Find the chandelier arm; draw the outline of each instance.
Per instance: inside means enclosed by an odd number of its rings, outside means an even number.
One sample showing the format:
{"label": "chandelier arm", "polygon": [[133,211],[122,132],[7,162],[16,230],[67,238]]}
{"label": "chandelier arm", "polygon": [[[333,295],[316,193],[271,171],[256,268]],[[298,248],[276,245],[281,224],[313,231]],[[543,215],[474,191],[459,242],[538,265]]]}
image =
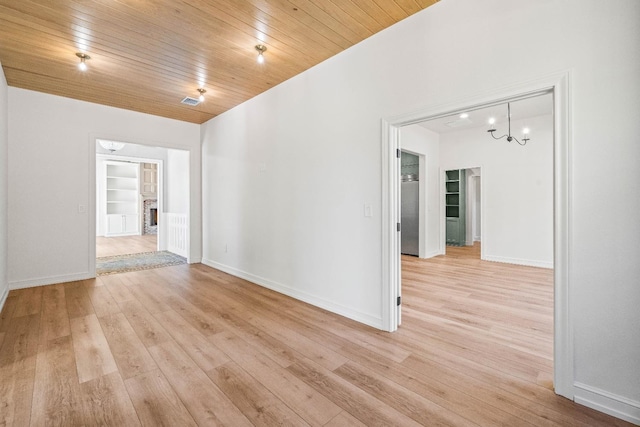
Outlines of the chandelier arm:
{"label": "chandelier arm", "polygon": [[509,136],[507,135],[506,134],[499,137],[497,137],[492,133],[494,132],[490,132],[491,136],[495,139],[498,140],[504,138]]}

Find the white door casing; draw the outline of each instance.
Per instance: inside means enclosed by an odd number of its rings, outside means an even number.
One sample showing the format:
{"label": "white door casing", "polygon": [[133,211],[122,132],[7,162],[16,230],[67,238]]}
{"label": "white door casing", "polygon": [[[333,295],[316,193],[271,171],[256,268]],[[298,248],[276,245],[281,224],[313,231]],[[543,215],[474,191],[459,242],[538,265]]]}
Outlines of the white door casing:
{"label": "white door casing", "polygon": [[498,89],[492,92],[470,97],[465,100],[437,106],[433,106],[414,112],[382,119],[382,168],[383,174],[382,193],[382,316],[384,329],[391,332],[396,330],[400,322],[401,309],[396,303],[401,291],[401,274],[399,236],[397,225],[400,219],[399,202],[400,172],[396,154],[400,148],[400,127],[466,111],[539,95],[545,93],[553,92],[554,176],[554,387],[556,393],[570,399],[574,399],[573,340],[569,307],[570,293],[569,273],[570,235],[571,150],[571,124],[570,72],[566,71],[519,84]]}

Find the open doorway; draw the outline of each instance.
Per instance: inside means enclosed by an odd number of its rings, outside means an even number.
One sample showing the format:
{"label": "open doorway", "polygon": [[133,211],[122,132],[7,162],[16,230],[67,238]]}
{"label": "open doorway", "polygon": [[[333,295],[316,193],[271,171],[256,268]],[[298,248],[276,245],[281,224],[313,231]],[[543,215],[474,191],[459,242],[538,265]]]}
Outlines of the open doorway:
{"label": "open doorway", "polygon": [[98,276],[128,271],[186,263],[189,253],[188,222],[189,202],[189,151],[102,140],[98,139],[96,145],[96,272]]}
{"label": "open doorway", "polygon": [[482,211],[480,179],[482,172],[482,167],[447,170],[444,171],[444,195],[445,217],[445,254],[449,248],[474,247],[468,253],[482,260],[481,252],[481,225]]}
{"label": "open doorway", "polygon": [[401,155],[401,243],[401,253],[404,255],[419,256],[420,252],[420,215],[422,211],[421,207],[420,184],[419,174],[420,170],[420,156],[402,150]]}
{"label": "open doorway", "polygon": [[[447,107],[437,107],[383,121],[383,156],[384,160],[383,201],[383,285],[384,293],[383,318],[389,331],[394,331],[400,323],[401,265],[399,255],[399,235],[395,229],[399,218],[399,168],[395,153],[401,148],[401,128],[428,120],[440,118],[545,94],[551,94],[553,99],[552,131],[553,149],[553,164],[552,169],[553,193],[552,236],[553,296],[553,386],[555,392],[569,398],[573,398],[573,359],[568,311],[569,288],[567,280],[569,224],[568,220],[569,200],[568,195],[569,183],[568,104],[568,75],[564,73],[494,93],[489,96],[478,97],[464,103],[453,104]],[[482,204],[486,208],[481,210],[482,247],[498,247],[509,240],[486,229],[492,214],[487,211],[487,181],[494,171],[483,164],[481,183]],[[444,187],[443,179],[444,171],[475,166],[461,162],[454,164],[444,160],[447,156],[440,152],[440,169],[437,173],[439,189]],[[445,240],[444,225],[440,227],[440,243],[444,250]],[[442,199],[439,211],[444,222],[445,203]],[[503,257],[492,260],[506,262],[519,260]],[[515,193],[504,190],[503,197],[507,199]],[[508,207],[511,211],[518,212],[518,203]],[[509,220],[518,221],[518,215],[511,215]],[[512,180],[504,180],[507,189]],[[522,236],[511,236],[511,240]],[[518,176],[519,170],[512,175]],[[535,232],[534,226],[530,232]]]}
{"label": "open doorway", "polygon": [[[437,142],[441,183],[439,197],[444,209],[434,213],[440,216],[440,232],[444,231],[444,252],[429,259],[416,259],[405,255],[405,180],[401,183],[402,215],[402,269],[403,328],[428,340],[447,343],[441,351],[454,354],[461,365],[478,362],[500,365],[503,371],[549,389],[553,382],[553,105],[550,93],[488,108],[482,108],[410,126],[428,129],[429,134],[415,128],[411,135],[413,145],[419,135]],[[531,132],[528,144],[492,138],[486,131],[490,117],[495,128],[506,134],[528,127]],[[489,221],[485,231],[491,246],[481,248],[478,223],[484,216]],[[486,215],[483,215],[482,193],[487,193]],[[402,178],[405,178],[405,156],[402,152],[401,166]],[[404,128],[400,130],[400,146],[403,147]],[[507,116],[508,104],[512,114]],[[483,183],[482,175],[489,175]]]}

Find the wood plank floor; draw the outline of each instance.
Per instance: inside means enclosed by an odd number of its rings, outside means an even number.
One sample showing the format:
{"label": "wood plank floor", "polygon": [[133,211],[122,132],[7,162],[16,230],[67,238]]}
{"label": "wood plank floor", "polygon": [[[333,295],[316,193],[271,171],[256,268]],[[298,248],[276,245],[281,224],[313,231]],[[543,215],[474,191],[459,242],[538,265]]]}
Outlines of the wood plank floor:
{"label": "wood plank floor", "polygon": [[110,237],[96,236],[96,257],[100,258],[101,257],[122,255],[129,254],[147,252],[157,251],[157,235],[144,234],[144,235]]}
{"label": "wood plank floor", "polygon": [[403,325],[395,334],[384,333],[198,264],[106,276],[97,279],[12,291],[0,316],[0,425],[108,425],[187,426],[192,425],[269,426],[273,425],[314,426],[619,426],[631,425],[556,396],[552,390],[552,276],[549,270],[479,261],[473,249],[450,249],[447,256],[424,260],[403,256]]}

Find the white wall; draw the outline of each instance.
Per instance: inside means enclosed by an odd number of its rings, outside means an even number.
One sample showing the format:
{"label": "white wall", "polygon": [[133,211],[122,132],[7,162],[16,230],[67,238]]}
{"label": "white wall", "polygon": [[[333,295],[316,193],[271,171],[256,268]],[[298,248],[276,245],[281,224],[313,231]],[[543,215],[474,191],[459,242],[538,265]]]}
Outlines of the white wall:
{"label": "white wall", "polygon": [[[640,324],[640,292],[637,285],[640,274],[640,221],[632,220],[640,208],[636,165],[640,155],[637,113],[640,108],[640,3],[636,0],[547,0],[539,1],[516,0],[442,1],[205,124],[202,128],[203,158],[203,255],[206,262],[380,328],[382,308],[381,249],[381,119],[485,95],[570,69],[571,159],[569,286],[575,357],[575,391],[583,396],[592,390],[591,402],[617,408],[618,414],[633,414],[633,404],[640,406],[640,337],[634,325]],[[374,206],[373,219],[362,215],[365,203]]]}
{"label": "white wall", "polygon": [[187,214],[189,207],[189,152],[184,150],[178,150],[170,149],[167,153],[166,174],[168,178],[166,182],[166,190],[165,192],[167,196],[165,200],[164,212]]}
{"label": "white wall", "polygon": [[0,309],[1,311],[8,294],[7,258],[8,250],[7,244],[8,240],[7,197],[8,199],[8,87],[4,73],[0,63]]}
{"label": "white wall", "polygon": [[418,125],[411,125],[400,129],[401,134],[400,139],[402,149],[420,155],[420,243],[419,257],[428,258],[441,254],[440,217],[440,172],[439,135]]}
{"label": "white wall", "polygon": [[[95,208],[91,198],[96,188],[91,188],[95,176],[90,168],[95,159],[95,137],[162,147],[184,148],[191,151],[191,203],[192,235],[191,260],[199,261],[201,244],[200,215],[200,152],[199,141],[200,127],[197,125],[31,91],[9,87],[9,203],[8,274],[11,288],[58,282],[89,277],[92,249],[90,243],[95,237],[91,216]],[[86,209],[83,213],[78,212],[80,204]]]}
{"label": "white wall", "polygon": [[440,165],[443,170],[468,168],[482,166],[484,221],[482,244],[483,257],[487,260],[551,268],[553,264],[553,116],[539,116],[522,121],[512,120],[512,129],[520,129],[526,126],[532,129],[531,141],[524,146],[502,140],[496,141],[487,133],[485,128],[475,128],[440,134]]}

